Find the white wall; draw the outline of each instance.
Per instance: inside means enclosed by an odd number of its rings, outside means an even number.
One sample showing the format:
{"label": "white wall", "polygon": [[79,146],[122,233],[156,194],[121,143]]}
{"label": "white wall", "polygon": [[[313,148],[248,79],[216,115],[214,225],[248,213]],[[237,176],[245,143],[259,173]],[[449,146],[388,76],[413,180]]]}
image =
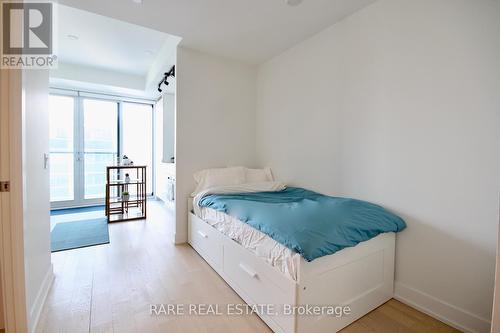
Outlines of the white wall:
{"label": "white wall", "polygon": [[[174,156],[175,132],[175,99],[173,95],[169,94],[164,94],[162,98],[155,104],[155,117],[156,143],[155,147],[156,167],[156,186],[155,193],[158,198],[173,207],[173,205],[170,205],[168,177],[175,177],[175,165],[172,163],[165,163],[162,161],[164,156],[166,155],[164,149],[164,138],[165,140],[164,132],[171,130],[171,134],[172,138],[171,143],[167,142],[167,144],[171,145],[172,152],[166,154],[170,156]],[[164,110],[165,98],[170,99],[172,104],[167,106],[171,109],[171,115],[167,115],[167,117],[171,117],[170,123],[165,129],[164,116]]]}
{"label": "white wall", "polygon": [[[77,90],[87,92],[96,92],[118,96],[155,100],[159,97],[158,86],[159,78],[155,87],[146,84],[146,77],[144,76],[122,73],[114,71],[97,68],[59,62],[57,69],[50,70],[50,88]],[[168,89],[174,89],[169,87]]]}
{"label": "white wall", "polygon": [[171,158],[175,156],[175,94],[163,94],[163,144],[162,161],[165,163],[171,163]]}
{"label": "white wall", "polygon": [[256,133],[258,162],[262,166],[271,166],[278,178],[328,194],[360,198],[381,204],[404,217],[409,228],[398,236],[396,274],[397,296],[461,328],[484,332],[488,331],[492,305],[500,180],[500,16],[497,2],[489,0],[381,0],[296,46],[262,66],[259,71]]}
{"label": "white wall", "polygon": [[26,291],[29,331],[32,331],[40,313],[46,294],[53,278],[52,271],[50,245],[50,210],[49,187],[49,170],[44,168],[44,153],[48,153],[49,147],[48,85],[49,81],[48,70],[23,70],[23,171],[24,181],[23,185],[24,245],[26,284]]}
{"label": "white wall", "polygon": [[146,84],[144,76],[123,73],[104,69],[66,63],[59,63],[57,68],[50,71],[50,79],[55,82],[58,80],[94,84],[100,86],[118,87],[133,90],[141,91],[145,90]]}
{"label": "white wall", "polygon": [[255,158],[255,101],[256,69],[236,62],[203,54],[180,46],[177,55],[176,78],[177,82],[176,105],[176,216],[176,243],[187,241],[187,198],[194,189],[193,173],[201,169],[212,167],[221,167],[233,165],[253,165]]}

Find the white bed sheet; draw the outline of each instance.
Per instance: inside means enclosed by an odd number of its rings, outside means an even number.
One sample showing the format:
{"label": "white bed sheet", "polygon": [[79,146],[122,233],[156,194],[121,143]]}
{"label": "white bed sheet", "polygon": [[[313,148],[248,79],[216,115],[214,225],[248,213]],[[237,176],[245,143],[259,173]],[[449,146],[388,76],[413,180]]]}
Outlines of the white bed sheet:
{"label": "white bed sheet", "polygon": [[297,270],[299,266],[300,259],[300,255],[289,249],[258,230],[233,217],[226,214],[207,207],[200,207],[196,213],[200,218],[214,227],[220,232],[229,237],[259,257],[294,281],[297,281]]}

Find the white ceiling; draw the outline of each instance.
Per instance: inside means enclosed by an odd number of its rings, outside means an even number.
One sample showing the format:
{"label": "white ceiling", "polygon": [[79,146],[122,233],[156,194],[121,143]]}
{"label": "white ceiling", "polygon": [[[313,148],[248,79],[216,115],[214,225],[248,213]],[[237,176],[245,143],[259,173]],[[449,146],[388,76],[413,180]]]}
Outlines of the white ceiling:
{"label": "white ceiling", "polygon": [[[56,69],[51,70],[50,81],[52,87],[59,88],[98,92],[143,98],[156,99],[159,95],[157,87],[163,73],[169,70],[171,66],[175,64],[176,48],[181,38],[141,26],[67,6],[59,5],[55,16],[57,40],[56,48],[59,64]],[[175,80],[171,78],[169,86],[164,88],[164,92],[173,93],[175,88]]]}
{"label": "white ceiling", "polygon": [[[143,0],[142,5],[130,0],[59,0],[59,3],[86,10],[178,36],[183,38],[182,45],[212,54],[240,60],[255,64],[261,63],[277,55],[297,43],[318,32],[377,0],[305,0],[299,6],[293,7],[286,5],[284,0]],[[160,37],[156,32],[144,40],[144,45],[137,49],[137,53],[143,52],[145,48],[152,48],[149,43]],[[88,28],[89,23],[84,19],[80,19],[77,24]],[[128,36],[116,42],[125,45],[128,40]],[[96,27],[95,33],[99,35],[103,31]],[[74,22],[67,22],[71,26],[75,26]],[[127,47],[128,53],[132,49]],[[144,55],[135,55],[139,58]],[[121,64],[126,67],[131,65]]]}
{"label": "white ceiling", "polygon": [[[161,32],[77,9],[60,5],[56,16],[58,40],[57,49],[58,57],[60,62],[135,75],[146,76],[155,60],[166,43],[170,46],[173,53],[180,39]],[[68,35],[78,36],[78,40],[70,39]]]}

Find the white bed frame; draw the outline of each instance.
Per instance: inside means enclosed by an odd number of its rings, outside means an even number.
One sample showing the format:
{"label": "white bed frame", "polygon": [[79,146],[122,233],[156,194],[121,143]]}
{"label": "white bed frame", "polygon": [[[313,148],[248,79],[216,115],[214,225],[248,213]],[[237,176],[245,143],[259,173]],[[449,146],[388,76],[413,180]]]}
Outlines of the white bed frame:
{"label": "white bed frame", "polygon": [[327,315],[320,316],[302,315],[286,315],[282,313],[271,316],[264,313],[259,314],[263,321],[276,333],[324,333],[336,332],[373,310],[393,297],[394,277],[395,233],[382,234],[370,240],[327,256],[308,262],[301,258],[298,270],[298,280],[294,281],[249,251],[202,220],[192,213],[192,201],[188,200],[189,243],[211,266],[239,295],[248,305],[274,304],[277,310],[281,310],[284,304],[291,305],[348,306],[351,311],[349,315],[338,317]]}

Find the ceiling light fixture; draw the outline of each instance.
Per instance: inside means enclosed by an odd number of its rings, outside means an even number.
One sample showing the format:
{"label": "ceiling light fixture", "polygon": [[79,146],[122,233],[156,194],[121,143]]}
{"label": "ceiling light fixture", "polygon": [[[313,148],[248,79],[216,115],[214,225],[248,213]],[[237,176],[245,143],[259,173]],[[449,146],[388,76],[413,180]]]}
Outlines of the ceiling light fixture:
{"label": "ceiling light fixture", "polygon": [[79,38],[77,35],[69,34],[67,36],[68,39],[73,40],[78,40]]}
{"label": "ceiling light fixture", "polygon": [[138,4],[142,4],[143,2],[143,0],[131,0],[135,3]]}
{"label": "ceiling light fixture", "polygon": [[285,3],[290,6],[296,6],[300,5],[303,1],[304,0],[285,0]]}

